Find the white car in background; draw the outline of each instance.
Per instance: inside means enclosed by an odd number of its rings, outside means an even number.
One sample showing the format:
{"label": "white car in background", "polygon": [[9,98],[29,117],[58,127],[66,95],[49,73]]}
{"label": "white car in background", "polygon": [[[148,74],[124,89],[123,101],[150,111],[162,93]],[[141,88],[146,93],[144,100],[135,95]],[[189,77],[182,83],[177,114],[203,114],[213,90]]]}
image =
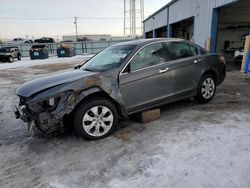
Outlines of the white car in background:
{"label": "white car in background", "polygon": [[12,40],[7,42],[7,44],[24,44],[26,40],[23,38],[15,38]]}

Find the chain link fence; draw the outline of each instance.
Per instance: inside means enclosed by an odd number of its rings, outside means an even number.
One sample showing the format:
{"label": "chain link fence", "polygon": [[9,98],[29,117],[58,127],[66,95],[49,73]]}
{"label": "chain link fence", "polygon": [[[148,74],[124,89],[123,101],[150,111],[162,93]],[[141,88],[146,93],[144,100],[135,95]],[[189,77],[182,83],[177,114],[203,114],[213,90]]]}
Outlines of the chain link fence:
{"label": "chain link fence", "polygon": [[77,42],[71,42],[51,43],[47,43],[49,44],[44,43],[26,44],[1,44],[0,47],[13,46],[17,46],[19,49],[22,56],[23,57],[29,57],[29,51],[33,44],[34,45],[47,45],[49,50],[49,56],[55,56],[57,55],[56,52],[58,48],[59,48],[61,44],[67,44],[72,47],[76,50],[76,55],[79,55],[87,53],[90,54],[95,54],[101,51],[106,48],[119,43],[129,41],[127,40],[121,40],[117,41],[97,41]]}

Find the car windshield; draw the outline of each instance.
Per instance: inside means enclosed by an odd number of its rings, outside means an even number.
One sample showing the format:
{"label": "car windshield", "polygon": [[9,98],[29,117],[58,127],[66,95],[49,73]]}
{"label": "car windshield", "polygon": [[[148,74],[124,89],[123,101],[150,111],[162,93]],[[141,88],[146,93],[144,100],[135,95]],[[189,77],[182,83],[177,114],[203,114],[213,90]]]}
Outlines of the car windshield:
{"label": "car windshield", "polygon": [[10,52],[10,49],[8,48],[2,48],[1,47],[0,52]]}
{"label": "car windshield", "polygon": [[119,66],[123,61],[130,53],[134,48],[136,46],[132,45],[122,45],[120,46],[116,46],[110,47],[104,50],[95,56],[86,63],[81,67],[82,70],[95,71],[93,72],[105,71]]}

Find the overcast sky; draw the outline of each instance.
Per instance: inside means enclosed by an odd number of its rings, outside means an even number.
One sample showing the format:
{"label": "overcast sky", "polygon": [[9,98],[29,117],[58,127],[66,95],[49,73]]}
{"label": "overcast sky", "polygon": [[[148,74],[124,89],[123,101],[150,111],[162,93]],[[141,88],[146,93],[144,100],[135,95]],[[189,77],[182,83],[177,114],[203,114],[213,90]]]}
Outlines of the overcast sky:
{"label": "overcast sky", "polygon": [[[123,0],[0,0],[0,38],[5,38],[24,37],[28,35],[30,39],[32,37],[51,36],[55,38],[58,36],[75,34],[74,21],[73,16],[82,17],[78,22],[78,30],[79,34],[110,34],[119,36],[123,35],[123,19],[85,19],[88,18],[123,18]],[[170,1],[171,0],[144,0],[145,14],[145,18],[152,14]],[[57,18],[55,19],[41,20],[33,19],[34,18]],[[16,18],[14,19],[5,19],[7,18]],[[24,18],[33,18],[31,19],[22,19]]]}

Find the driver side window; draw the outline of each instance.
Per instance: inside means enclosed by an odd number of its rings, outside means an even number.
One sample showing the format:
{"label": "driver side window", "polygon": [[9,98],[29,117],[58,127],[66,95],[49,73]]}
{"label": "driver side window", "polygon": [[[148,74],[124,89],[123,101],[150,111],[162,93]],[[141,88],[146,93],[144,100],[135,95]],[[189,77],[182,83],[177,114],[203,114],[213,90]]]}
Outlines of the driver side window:
{"label": "driver side window", "polygon": [[165,62],[165,53],[164,48],[162,43],[156,43],[145,47],[136,54],[130,62],[130,71],[133,71],[148,67],[160,64]]}

